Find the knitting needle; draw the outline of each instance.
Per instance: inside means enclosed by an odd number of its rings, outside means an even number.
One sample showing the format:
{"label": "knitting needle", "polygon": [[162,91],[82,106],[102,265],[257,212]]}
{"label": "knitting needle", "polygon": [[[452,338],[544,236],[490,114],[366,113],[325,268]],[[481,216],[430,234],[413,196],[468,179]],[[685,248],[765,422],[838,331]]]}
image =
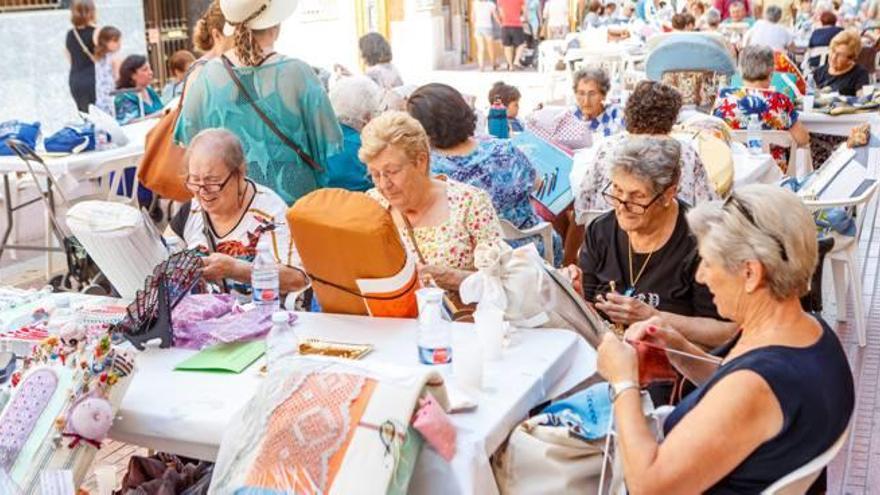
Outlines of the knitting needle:
{"label": "knitting needle", "polygon": [[665,347],[646,341],[638,341],[626,340],[626,342],[632,345],[644,345],[647,347],[663,351],[672,354],[703,361],[715,365],[720,365],[720,359],[714,359],[701,356]]}

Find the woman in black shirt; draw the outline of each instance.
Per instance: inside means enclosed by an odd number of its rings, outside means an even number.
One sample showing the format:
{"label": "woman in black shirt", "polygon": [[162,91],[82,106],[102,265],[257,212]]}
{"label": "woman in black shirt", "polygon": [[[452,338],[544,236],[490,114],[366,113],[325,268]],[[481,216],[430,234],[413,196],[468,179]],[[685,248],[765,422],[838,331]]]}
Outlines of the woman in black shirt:
{"label": "woman in black shirt", "polygon": [[692,341],[711,347],[724,343],[735,333],[735,326],[720,319],[708,289],[694,280],[699,261],[695,241],[691,235],[684,216],[689,206],[676,198],[680,174],[680,144],[673,138],[639,137],[627,142],[618,149],[611,165],[610,181],[603,193],[605,200],[614,210],[603,214],[590,224],[580,256],[583,295],[612,322],[627,325],[658,316],[677,328]]}
{"label": "woman in black shirt", "polygon": [[861,41],[858,33],[850,31],[843,31],[835,36],[831,41],[828,62],[823,66],[816,70],[815,75],[816,84],[820,88],[828,88],[845,96],[855,96],[860,89],[869,83],[869,75],[867,70],[856,62],[861,50]]}
{"label": "woman in black shirt", "polygon": [[69,84],[70,90],[79,111],[87,112],[89,104],[94,104],[96,100],[95,79],[95,25],[95,6],[92,0],[75,0],[71,6],[71,16],[73,28],[67,33],[65,43],[71,65],[69,77]]}

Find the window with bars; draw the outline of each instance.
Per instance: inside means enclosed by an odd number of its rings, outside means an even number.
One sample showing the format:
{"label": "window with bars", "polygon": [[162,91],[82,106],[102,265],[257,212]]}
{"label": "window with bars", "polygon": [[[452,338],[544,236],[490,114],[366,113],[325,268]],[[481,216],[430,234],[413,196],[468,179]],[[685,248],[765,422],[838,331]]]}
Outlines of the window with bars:
{"label": "window with bars", "polygon": [[54,9],[64,7],[65,1],[63,0],[0,0],[0,12],[7,12],[50,9]]}

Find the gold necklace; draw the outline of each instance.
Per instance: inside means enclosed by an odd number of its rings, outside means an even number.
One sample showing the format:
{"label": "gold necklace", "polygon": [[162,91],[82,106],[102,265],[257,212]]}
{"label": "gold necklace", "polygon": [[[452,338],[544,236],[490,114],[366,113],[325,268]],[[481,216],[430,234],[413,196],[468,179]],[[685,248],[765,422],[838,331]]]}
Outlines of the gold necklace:
{"label": "gold necklace", "polygon": [[630,296],[634,294],[636,285],[642,276],[655,250],[649,252],[637,275],[633,279],[633,251],[631,239],[628,239],[628,254],[629,270],[630,286],[627,292]]}

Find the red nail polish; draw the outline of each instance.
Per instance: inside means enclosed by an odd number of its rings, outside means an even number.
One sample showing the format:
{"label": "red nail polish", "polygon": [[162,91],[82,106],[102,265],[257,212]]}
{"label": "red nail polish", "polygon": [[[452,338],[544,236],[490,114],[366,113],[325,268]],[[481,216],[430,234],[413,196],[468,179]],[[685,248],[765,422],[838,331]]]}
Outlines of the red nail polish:
{"label": "red nail polish", "polygon": [[656,327],[651,326],[649,327],[648,327],[647,331],[649,334],[653,334],[656,333],[657,329]]}

